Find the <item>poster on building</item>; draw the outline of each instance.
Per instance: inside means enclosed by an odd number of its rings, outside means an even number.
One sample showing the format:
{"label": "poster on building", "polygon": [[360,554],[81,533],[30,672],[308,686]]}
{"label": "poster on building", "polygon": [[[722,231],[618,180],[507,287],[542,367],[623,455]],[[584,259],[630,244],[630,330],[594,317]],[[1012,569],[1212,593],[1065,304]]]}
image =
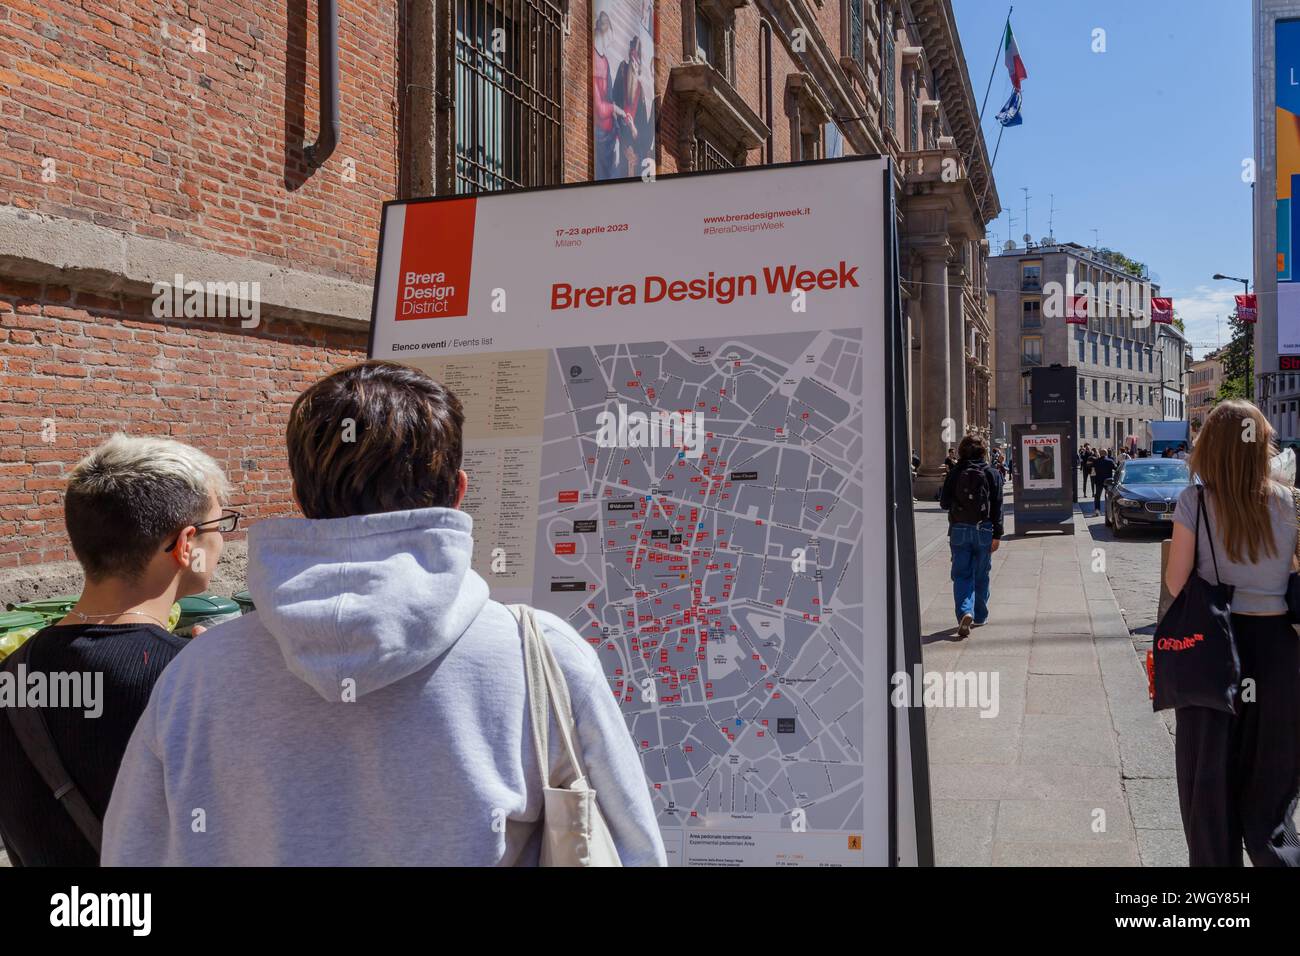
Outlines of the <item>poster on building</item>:
{"label": "poster on building", "polygon": [[[591,645],[641,754],[671,863],[687,865],[878,865],[928,859],[916,833],[930,834],[923,723],[893,714],[888,696],[900,653],[920,661],[918,620],[914,575],[899,574],[896,512],[907,513],[905,388],[891,388],[890,349],[902,356],[901,338],[884,318],[896,268],[886,251],[888,162],[852,157],[808,166],[768,167],[492,195],[388,203],[383,216],[370,354],[421,367],[456,392],[465,407],[466,510],[474,517],[474,567],[501,602],[526,602],[561,616]],[[406,317],[407,303],[438,303],[416,320]]]}
{"label": "poster on building", "polygon": [[592,96],[594,179],[598,181],[629,177],[639,177],[653,172],[656,133],[654,57],[655,27],[655,0],[592,0]]}
{"label": "poster on building", "polygon": [[1062,481],[1061,458],[1062,441],[1059,434],[1026,436],[1022,445],[1024,486],[1031,489],[1039,489],[1060,488]]}
{"label": "poster on building", "polygon": [[1275,25],[1276,70],[1275,75],[1275,149],[1276,171],[1275,194],[1276,227],[1277,331],[1278,351],[1280,355],[1300,354],[1300,271],[1293,260],[1300,231],[1300,208],[1296,203],[1297,188],[1300,184],[1300,87],[1295,79],[1300,73],[1300,20],[1278,20]]}

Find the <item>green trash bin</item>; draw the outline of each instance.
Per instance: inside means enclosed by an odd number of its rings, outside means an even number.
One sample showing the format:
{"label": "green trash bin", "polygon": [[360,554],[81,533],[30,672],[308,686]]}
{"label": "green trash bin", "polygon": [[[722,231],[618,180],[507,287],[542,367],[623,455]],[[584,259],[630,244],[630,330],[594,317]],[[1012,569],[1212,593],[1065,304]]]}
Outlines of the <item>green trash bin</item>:
{"label": "green trash bin", "polygon": [[195,624],[201,624],[206,628],[241,615],[240,606],[231,599],[210,593],[205,593],[179,598],[180,617],[173,632],[179,636],[190,637]]}
{"label": "green trash bin", "polygon": [[29,638],[47,625],[47,619],[42,615],[31,611],[19,610],[0,612],[0,661],[15,651]]}
{"label": "green trash bin", "polygon": [[55,623],[66,616],[79,599],[80,594],[67,594],[44,599],[17,603],[9,605],[10,611],[27,611],[39,614],[51,623]]}
{"label": "green trash bin", "polygon": [[251,594],[248,590],[243,590],[232,595],[232,599],[238,604],[242,614],[248,614],[255,610],[255,606]]}

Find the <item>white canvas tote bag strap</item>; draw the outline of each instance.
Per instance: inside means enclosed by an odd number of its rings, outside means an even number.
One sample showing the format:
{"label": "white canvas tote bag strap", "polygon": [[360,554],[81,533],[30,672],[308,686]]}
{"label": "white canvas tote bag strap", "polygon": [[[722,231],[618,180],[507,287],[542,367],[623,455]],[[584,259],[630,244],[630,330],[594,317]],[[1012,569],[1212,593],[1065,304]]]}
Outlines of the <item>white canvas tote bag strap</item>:
{"label": "white canvas tote bag strap", "polygon": [[[520,622],[524,653],[529,711],[533,728],[534,744],[546,787],[567,787],[575,780],[585,777],[578,748],[574,736],[575,724],[571,700],[565,679],[549,645],[541,633],[532,609],[524,605],[511,605],[510,610]],[[552,772],[549,757],[549,718],[550,710],[554,711],[562,745],[562,755],[567,764],[558,777]]]}

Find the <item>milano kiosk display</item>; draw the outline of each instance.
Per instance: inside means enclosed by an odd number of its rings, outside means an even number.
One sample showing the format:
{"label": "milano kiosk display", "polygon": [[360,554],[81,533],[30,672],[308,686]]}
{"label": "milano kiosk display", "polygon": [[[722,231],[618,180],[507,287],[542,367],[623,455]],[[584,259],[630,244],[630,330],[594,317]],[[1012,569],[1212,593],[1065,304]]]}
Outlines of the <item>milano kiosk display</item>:
{"label": "milano kiosk display", "polygon": [[891,676],[921,663],[891,169],[885,159],[857,159],[385,204],[369,354],[422,368],[456,392],[464,405],[475,566],[499,600],[531,602],[568,620],[597,655],[643,761],[671,863],[686,865],[923,865],[933,862],[923,712],[890,706]]}

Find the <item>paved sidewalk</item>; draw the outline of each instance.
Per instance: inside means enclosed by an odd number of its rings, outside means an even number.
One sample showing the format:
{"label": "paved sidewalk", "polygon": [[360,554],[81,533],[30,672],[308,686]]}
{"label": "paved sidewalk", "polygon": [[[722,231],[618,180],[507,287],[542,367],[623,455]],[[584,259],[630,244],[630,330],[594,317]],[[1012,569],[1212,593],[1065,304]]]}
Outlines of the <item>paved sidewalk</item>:
{"label": "paved sidewalk", "polygon": [[1174,779],[1173,740],[1162,720],[1152,712],[1144,676],[1105,574],[1091,571],[1094,540],[1076,511],[1076,535],[1039,534],[1017,539],[1009,516],[1006,537],[993,559],[990,623],[959,643],[956,639],[944,515],[934,503],[915,504],[925,671],[986,672],[999,678],[998,715],[983,718],[978,708],[935,708],[926,713],[937,865],[1187,865]]}

